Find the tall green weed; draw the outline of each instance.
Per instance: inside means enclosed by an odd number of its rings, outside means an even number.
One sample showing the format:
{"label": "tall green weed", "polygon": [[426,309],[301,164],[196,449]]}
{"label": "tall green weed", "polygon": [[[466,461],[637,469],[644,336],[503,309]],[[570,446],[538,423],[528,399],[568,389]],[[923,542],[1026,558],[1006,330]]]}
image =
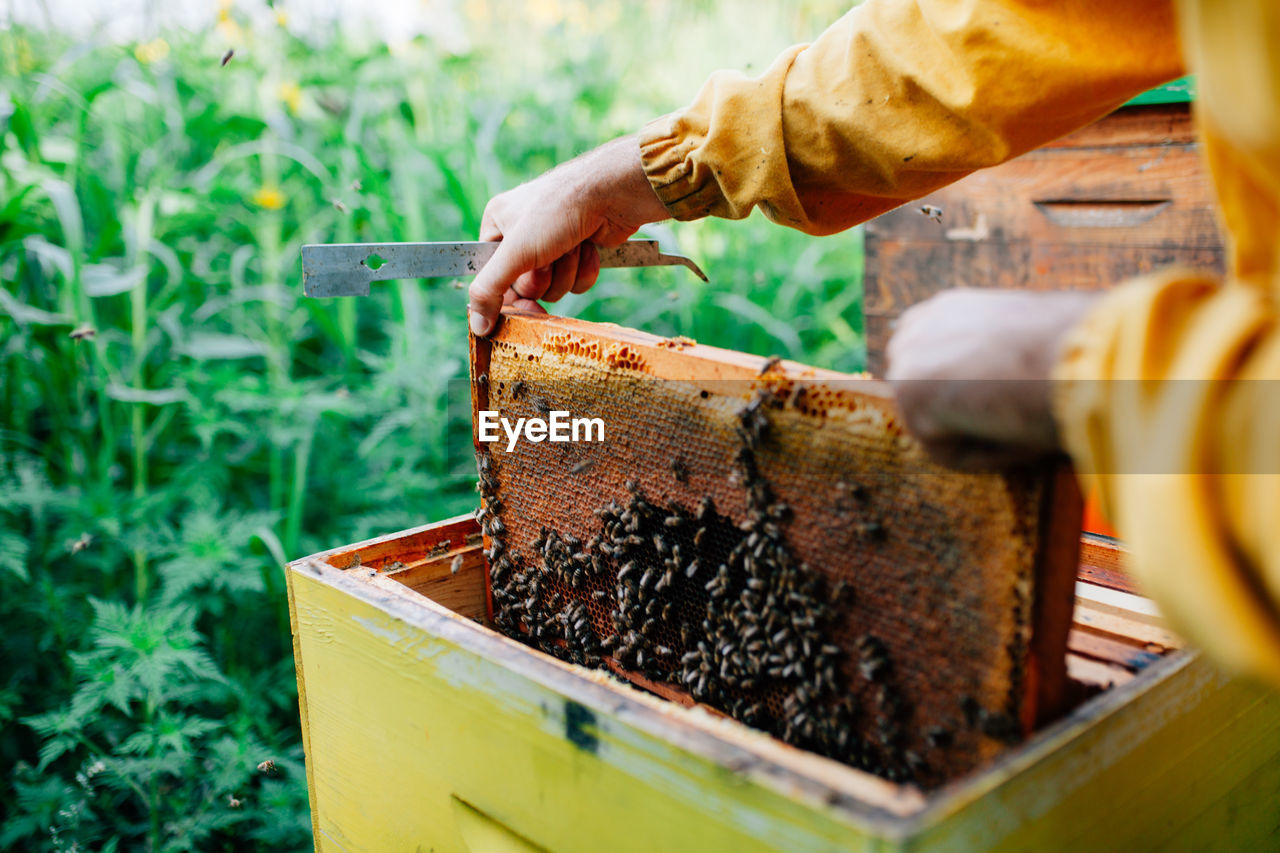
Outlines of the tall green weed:
{"label": "tall green weed", "polygon": [[[84,42],[15,26],[0,32],[0,622],[0,849],[31,850],[304,848],[310,830],[281,564],[288,558],[466,511],[474,502],[472,462],[448,436],[467,433],[461,408],[447,405],[448,381],[465,374],[465,291],[440,281],[387,283],[365,301],[300,299],[299,250],[304,242],[470,238],[488,196],[682,103],[708,68],[693,67],[680,95],[661,50],[688,50],[692,30],[736,18],[733,4],[621,3],[604,6],[567,1],[581,16],[531,22],[510,14],[476,21],[465,45],[420,39],[391,48],[325,32],[298,36],[284,26],[254,29],[233,10],[213,34],[171,34],[136,45]],[[555,310],[844,369],[861,367],[860,244],[856,234],[817,242],[755,220],[653,227],[652,234],[701,262],[714,283],[696,284],[677,270],[611,271],[594,291]],[[814,3],[808,17],[821,21],[831,4]],[[219,62],[229,41],[238,48],[225,67]]]}

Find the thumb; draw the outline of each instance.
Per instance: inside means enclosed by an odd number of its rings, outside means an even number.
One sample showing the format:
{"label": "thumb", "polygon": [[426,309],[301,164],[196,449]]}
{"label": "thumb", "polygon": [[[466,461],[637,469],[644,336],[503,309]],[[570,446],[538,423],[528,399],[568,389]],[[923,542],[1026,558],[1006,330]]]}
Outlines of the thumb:
{"label": "thumb", "polygon": [[498,244],[497,250],[471,283],[469,290],[469,303],[470,329],[476,336],[485,336],[492,331],[503,304],[504,295],[520,274],[533,268],[535,259],[530,252],[521,250],[521,243],[504,240]]}

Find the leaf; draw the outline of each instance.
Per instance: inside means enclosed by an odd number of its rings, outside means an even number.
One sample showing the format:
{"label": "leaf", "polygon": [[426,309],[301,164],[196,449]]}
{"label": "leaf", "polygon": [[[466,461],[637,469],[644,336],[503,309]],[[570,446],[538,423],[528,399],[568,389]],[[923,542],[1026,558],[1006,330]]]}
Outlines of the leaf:
{"label": "leaf", "polygon": [[253,536],[261,541],[277,565],[283,567],[288,561],[283,545],[276,534],[270,527],[264,525],[254,529]]}
{"label": "leaf", "polygon": [[29,305],[20,301],[6,290],[0,287],[0,307],[19,324],[51,326],[58,325],[72,325],[73,320],[65,315],[50,312]]}
{"label": "leaf", "polygon": [[126,403],[138,403],[156,405],[164,405],[190,401],[190,394],[183,388],[147,389],[134,388],[114,383],[109,383],[106,389],[106,393],[109,398]]}
{"label": "leaf", "polygon": [[27,564],[29,553],[29,544],[26,539],[12,532],[0,530],[0,573],[7,572],[17,576],[21,581],[29,581],[29,575]]}
{"label": "leaf", "polygon": [[122,272],[109,264],[88,264],[82,272],[82,280],[85,291],[90,297],[100,297],[114,295],[130,291],[145,281],[147,273],[146,267],[138,266]]}
{"label": "leaf", "polygon": [[83,251],[84,241],[83,218],[79,202],[73,188],[62,179],[48,178],[43,182],[43,188],[53,204],[58,219],[62,227],[63,240],[68,250],[78,252]]}
{"label": "leaf", "polygon": [[74,268],[70,252],[64,247],[53,244],[41,237],[35,236],[29,236],[23,242],[24,247],[29,254],[33,254],[43,262],[56,268],[66,280],[70,280],[73,276]]}
{"label": "leaf", "polygon": [[184,354],[200,360],[216,360],[245,358],[263,356],[266,352],[265,345],[246,336],[216,333],[195,333],[179,344],[178,350]]}

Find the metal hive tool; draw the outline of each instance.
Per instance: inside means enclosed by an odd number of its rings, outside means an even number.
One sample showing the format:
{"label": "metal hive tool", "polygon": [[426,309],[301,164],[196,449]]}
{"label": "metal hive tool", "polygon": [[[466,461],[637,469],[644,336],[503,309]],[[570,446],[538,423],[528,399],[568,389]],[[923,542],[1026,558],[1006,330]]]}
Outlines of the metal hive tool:
{"label": "metal hive tool", "polygon": [[604,443],[477,443],[493,621],[503,632],[563,659],[609,670],[675,701],[701,703],[794,744],[897,781],[933,787],[984,762],[1057,711],[1063,699],[1079,508],[1068,480],[1046,468],[1001,475],[962,475],[933,465],[898,423],[891,397],[882,383],[642,334],[621,328],[543,316],[508,314],[493,338],[472,340],[473,407],[515,419],[563,411],[604,420]]}

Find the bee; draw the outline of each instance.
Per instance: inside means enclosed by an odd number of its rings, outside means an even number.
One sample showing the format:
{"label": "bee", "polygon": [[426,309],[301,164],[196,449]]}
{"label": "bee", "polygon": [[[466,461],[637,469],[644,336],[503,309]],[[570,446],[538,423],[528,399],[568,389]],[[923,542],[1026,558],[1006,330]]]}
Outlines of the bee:
{"label": "bee", "polygon": [[671,461],[671,470],[676,480],[681,483],[686,483],[688,479],[688,469],[682,458],[678,457]]}
{"label": "bee", "polygon": [[242,806],[242,801],[233,796],[228,795],[227,806],[232,809],[238,809]]}
{"label": "bee", "polygon": [[800,383],[796,383],[792,388],[786,401],[785,405],[792,408],[798,408],[806,392],[806,387]]}
{"label": "bee", "polygon": [[482,372],[476,379],[477,384],[484,386],[488,386],[489,382],[489,378],[487,372]]}
{"label": "bee", "polygon": [[93,338],[96,334],[96,328],[88,324],[84,324],[77,327],[70,332],[68,336],[73,340],[79,341]]}
{"label": "bee", "polygon": [[262,773],[273,774],[277,772],[277,766],[272,759],[266,759],[257,765],[257,770]]}
{"label": "bee", "polygon": [[569,470],[570,473],[575,475],[587,470],[595,465],[595,460],[582,460],[572,466]]}
{"label": "bee", "polygon": [[873,521],[866,521],[858,524],[856,528],[859,535],[866,539],[873,541],[883,541],[887,535],[885,528],[879,522]]}
{"label": "bee", "polygon": [[[224,67],[228,64],[235,54],[235,50],[232,48],[226,51],[223,55],[220,62],[220,67]],[[238,802],[236,806],[232,807],[238,807]]]}
{"label": "bee", "polygon": [[452,559],[450,567],[451,574],[456,575],[461,569],[463,565],[463,557],[460,553]]}
{"label": "bee", "polygon": [[526,386],[524,380],[516,379],[511,386],[511,396],[513,400],[518,400],[523,396]]}
{"label": "bee", "polygon": [[952,733],[944,727],[935,725],[926,728],[924,733],[926,742],[933,748],[945,748],[951,745],[953,741]]}
{"label": "bee", "polygon": [[921,214],[928,218],[940,223],[942,219],[943,211],[941,207],[929,204],[924,204],[919,209]]}
{"label": "bee", "polygon": [[76,554],[89,548],[94,540],[93,534],[86,532],[81,534],[79,538],[73,541],[69,544],[68,549],[71,554]]}
{"label": "bee", "polygon": [[782,358],[776,355],[772,355],[766,359],[759,371],[758,375],[762,376],[768,373],[782,362]]}
{"label": "bee", "polygon": [[704,521],[714,508],[713,499],[709,496],[704,496],[701,500],[697,512],[696,517],[699,522]]}
{"label": "bee", "polygon": [[550,412],[551,408],[549,401],[542,397],[538,396],[531,396],[529,399],[534,408],[544,416]]}
{"label": "bee", "polygon": [[683,523],[683,518],[678,515],[672,515],[665,518],[664,523],[665,526],[672,529],[680,527]]}

